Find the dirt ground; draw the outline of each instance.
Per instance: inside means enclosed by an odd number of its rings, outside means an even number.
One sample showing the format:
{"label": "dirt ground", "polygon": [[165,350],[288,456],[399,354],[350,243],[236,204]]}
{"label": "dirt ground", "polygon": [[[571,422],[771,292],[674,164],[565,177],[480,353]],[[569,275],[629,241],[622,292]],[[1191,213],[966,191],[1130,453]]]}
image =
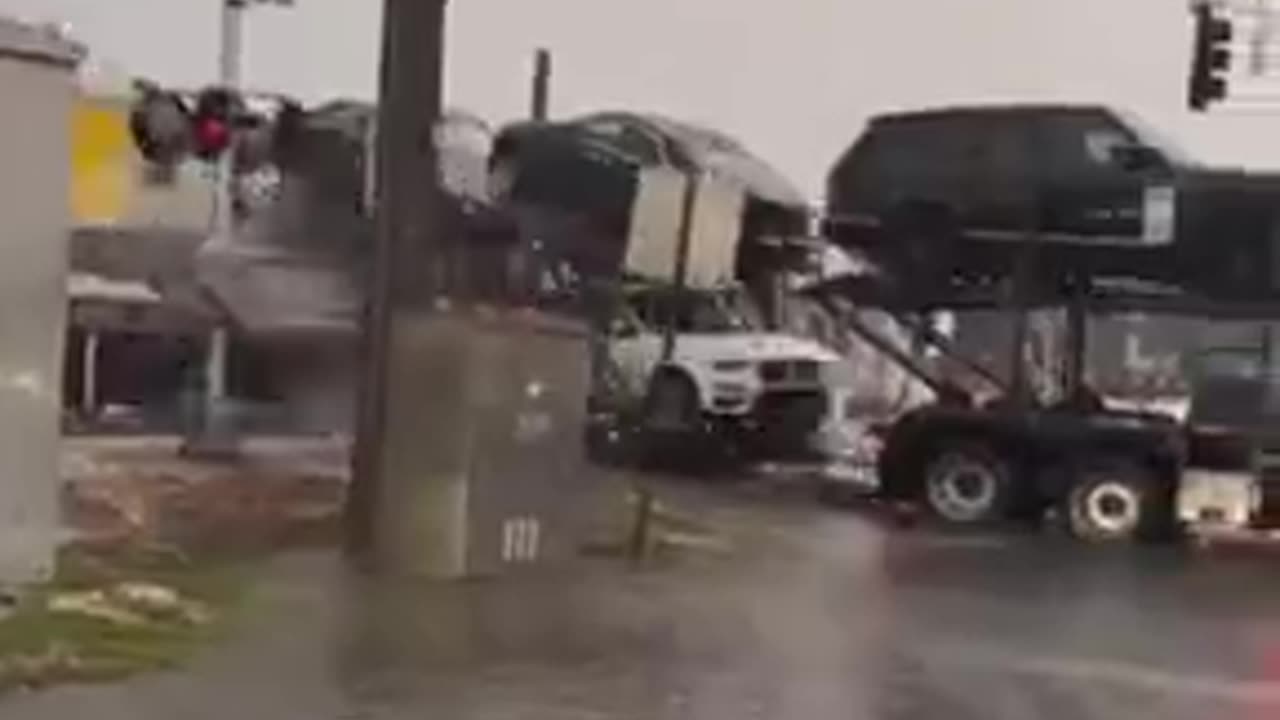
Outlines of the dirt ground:
{"label": "dirt ground", "polygon": [[238,457],[230,460],[204,461],[182,457],[176,438],[73,438],[64,442],[61,462],[64,518],[74,543],[91,546],[146,543],[169,544],[207,551],[238,551],[331,541],[335,537],[348,478],[347,443],[333,439],[255,439],[244,444]]}

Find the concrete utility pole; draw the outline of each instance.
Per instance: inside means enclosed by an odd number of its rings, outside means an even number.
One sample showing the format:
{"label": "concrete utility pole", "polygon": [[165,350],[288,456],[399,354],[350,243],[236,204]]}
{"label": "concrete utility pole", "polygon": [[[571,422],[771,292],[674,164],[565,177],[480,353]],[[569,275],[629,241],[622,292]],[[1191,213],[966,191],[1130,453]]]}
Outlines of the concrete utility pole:
{"label": "concrete utility pole", "polygon": [[433,315],[441,264],[433,251],[440,247],[439,190],[434,132],[441,108],[445,0],[385,0],[375,162],[376,234],[369,291],[353,477],[347,508],[347,547],[353,558],[381,569],[404,570],[410,565],[426,574],[452,575],[465,551],[466,523],[464,511],[465,477],[433,467],[434,453],[445,453],[421,416],[435,403],[444,403],[452,379],[430,375],[432,349],[420,332]]}

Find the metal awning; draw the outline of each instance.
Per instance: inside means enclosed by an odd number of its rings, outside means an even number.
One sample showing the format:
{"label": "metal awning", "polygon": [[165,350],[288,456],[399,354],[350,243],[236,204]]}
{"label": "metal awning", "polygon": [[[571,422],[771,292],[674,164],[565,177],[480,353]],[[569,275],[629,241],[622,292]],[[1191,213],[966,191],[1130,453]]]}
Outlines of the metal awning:
{"label": "metal awning", "polygon": [[117,280],[90,273],[73,272],[68,275],[66,286],[68,298],[73,301],[93,301],[110,302],[139,305],[157,305],[163,301],[162,296],[145,282],[133,280]]}

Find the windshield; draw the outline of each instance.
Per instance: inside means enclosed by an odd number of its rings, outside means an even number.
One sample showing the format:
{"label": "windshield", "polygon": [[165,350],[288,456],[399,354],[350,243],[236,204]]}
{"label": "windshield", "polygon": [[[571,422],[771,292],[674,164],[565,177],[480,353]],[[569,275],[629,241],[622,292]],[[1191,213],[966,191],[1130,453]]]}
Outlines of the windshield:
{"label": "windshield", "polygon": [[672,318],[677,332],[695,334],[721,334],[749,332],[762,328],[763,324],[758,311],[744,293],[733,290],[719,291],[691,291],[677,299],[665,292],[655,291],[632,295],[628,301],[633,311],[647,325],[655,329],[664,326],[668,318]]}
{"label": "windshield", "polygon": [[1187,167],[1199,164],[1197,160],[1177,141],[1170,135],[1138,114],[1123,110],[1115,110],[1116,115],[1133,133],[1141,144],[1159,150],[1167,160],[1178,166]]}
{"label": "windshield", "polygon": [[750,309],[749,303],[737,293],[727,292],[695,292],[687,295],[678,303],[675,318],[675,325],[678,332],[698,334],[720,334],[749,332],[757,327]]}

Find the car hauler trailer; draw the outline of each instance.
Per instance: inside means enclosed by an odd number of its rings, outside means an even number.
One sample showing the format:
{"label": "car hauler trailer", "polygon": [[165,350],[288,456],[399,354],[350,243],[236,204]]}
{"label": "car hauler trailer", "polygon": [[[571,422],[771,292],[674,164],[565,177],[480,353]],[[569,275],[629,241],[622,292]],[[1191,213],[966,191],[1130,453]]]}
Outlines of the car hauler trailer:
{"label": "car hauler trailer", "polygon": [[[1280,371],[1269,333],[1261,333],[1258,345],[1213,349],[1196,355],[1191,365],[1191,399],[1186,417],[1110,407],[1084,384],[1088,316],[1137,313],[1267,323],[1280,316],[1280,302],[1214,300],[1174,289],[1101,278],[1076,278],[1069,289],[991,287],[924,296],[903,291],[903,286],[875,274],[831,279],[807,290],[846,322],[848,328],[932,389],[937,400],[895,417],[881,436],[875,494],[888,501],[915,503],[946,524],[971,525],[1011,519],[1037,520],[1054,508],[1080,538],[1101,541],[1171,537],[1181,528],[1196,534],[1250,533],[1280,529]],[[1066,308],[1063,398],[1046,404],[1029,396],[1024,377],[1000,378],[958,354],[921,318],[942,310],[1002,309],[1012,325],[1024,324],[1031,309]],[[936,376],[930,368],[858,319],[855,308],[875,308],[894,314],[924,342],[976,373],[998,392],[995,399],[980,403],[972,393]],[[1015,332],[1014,367],[1025,357],[1026,334]]]}
{"label": "car hauler trailer", "polygon": [[[1090,314],[1131,313],[1264,321],[1280,318],[1280,263],[1275,262],[1280,225],[1275,176],[1201,167],[1132,117],[1103,106],[1008,105],[933,109],[877,117],[836,162],[829,177],[823,235],[835,245],[862,253],[880,272],[822,283],[812,290],[827,300],[921,317],[940,310],[1001,309],[1010,320],[1013,358],[1003,394],[989,403],[947,386],[937,402],[905,413],[891,424],[879,456],[880,495],[918,502],[942,520],[968,525],[1010,515],[1036,518],[1057,507],[1078,535],[1098,540],[1165,534],[1182,521],[1250,528],[1264,523],[1272,476],[1266,415],[1205,427],[1205,410],[1221,383],[1202,371],[1189,419],[1109,408],[1084,385],[1086,321]],[[1065,308],[1063,397],[1045,404],[1029,393],[1024,361],[1030,308]],[[1256,375],[1269,376],[1269,358]]]}

